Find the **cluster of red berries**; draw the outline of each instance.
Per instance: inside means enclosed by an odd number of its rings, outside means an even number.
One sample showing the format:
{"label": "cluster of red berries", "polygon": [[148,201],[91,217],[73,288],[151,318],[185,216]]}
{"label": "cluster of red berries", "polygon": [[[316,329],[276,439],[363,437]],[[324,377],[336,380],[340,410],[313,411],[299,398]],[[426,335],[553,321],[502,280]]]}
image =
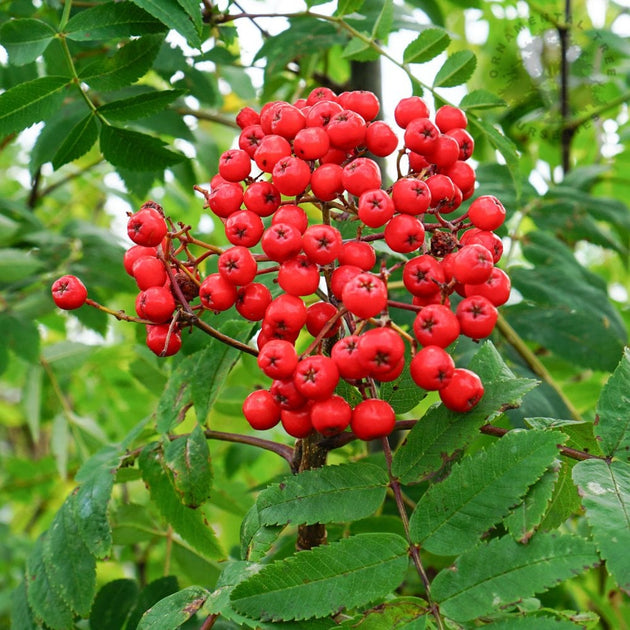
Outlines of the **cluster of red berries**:
{"label": "cluster of red berries", "polygon": [[[190,248],[204,244],[190,236],[190,227],[172,225],[156,203],[148,202],[128,219],[128,233],[135,245],[126,252],[123,263],[141,289],[135,304],[138,316],[147,323],[147,344],[162,357],[177,352],[181,344],[180,328],[189,320],[181,314],[207,310],[217,312],[233,308],[244,318],[261,323],[257,338],[259,368],[273,381],[269,388],[254,391],[244,400],[243,414],[254,429],[268,429],[280,422],[289,435],[302,438],[315,430],[328,437],[350,428],[359,438],[368,440],[390,434],[395,425],[395,413],[387,402],[378,398],[378,384],[399,378],[405,367],[407,345],[412,353],[407,367],[414,382],[424,390],[437,390],[444,405],[458,412],[470,411],[482,397],[485,388],[473,371],[456,367],[446,348],[462,334],[476,340],[489,336],[497,321],[497,309],[510,295],[510,278],[496,265],[502,254],[502,240],[493,232],[505,221],[505,208],[495,196],[478,196],[464,212],[455,212],[474,192],[476,173],[467,161],[475,148],[464,111],[452,106],[439,107],[432,121],[426,103],[419,97],[403,98],[395,108],[395,120],[404,138],[402,149],[393,127],[376,119],[380,106],[377,96],[365,90],[338,94],[320,87],[295,103],[269,102],[258,112],[246,106],[235,118],[241,130],[236,148],[223,152],[209,190],[198,188],[212,212],[222,220],[230,248],[220,249],[208,245],[202,256],[193,256]],[[53,287],[56,303],[63,308],[79,307],[86,297],[65,277],[63,290]],[[398,177],[391,186],[384,187],[377,159],[396,153]],[[412,334],[399,328],[389,317],[390,307],[416,311]],[[353,408],[335,392],[341,378],[359,389],[364,400]],[[403,274],[397,284],[411,295],[409,302],[391,301],[389,293],[397,271]],[[283,293],[274,298],[259,276],[271,272]],[[308,348],[299,355],[294,344],[304,329],[314,338]],[[201,277],[199,263],[216,254],[217,271]],[[402,256],[379,258],[374,245],[378,240]],[[337,224],[355,227],[353,238],[343,239]],[[322,218],[319,222],[310,221],[306,209]]]}

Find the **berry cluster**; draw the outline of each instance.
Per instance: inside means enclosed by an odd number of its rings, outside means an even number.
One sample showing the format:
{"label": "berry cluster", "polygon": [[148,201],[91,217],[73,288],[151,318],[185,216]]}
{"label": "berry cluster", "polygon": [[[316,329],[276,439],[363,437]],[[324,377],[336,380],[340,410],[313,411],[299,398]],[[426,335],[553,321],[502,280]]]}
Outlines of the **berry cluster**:
{"label": "berry cluster", "polygon": [[[257,362],[262,372],[273,381],[269,388],[252,391],[243,404],[244,416],[255,429],[268,429],[280,422],[288,434],[302,438],[314,430],[328,437],[349,428],[365,441],[391,433],[396,418],[390,404],[378,398],[378,384],[397,379],[405,368],[407,348],[411,357],[407,366],[414,383],[426,390],[437,390],[444,405],[458,413],[471,410],[483,395],[484,388],[476,373],[456,366],[446,348],[461,335],[477,340],[489,336],[496,323],[498,306],[508,301],[510,278],[496,265],[502,254],[502,240],[493,232],[503,224],[506,210],[496,196],[478,196],[464,212],[459,206],[474,193],[475,172],[468,162],[475,146],[463,110],[452,106],[440,106],[432,120],[427,106],[421,97],[403,98],[395,108],[395,121],[404,139],[400,150],[397,132],[388,123],[376,119],[381,104],[372,92],[355,91],[338,94],[320,87],[295,103],[269,102],[258,112],[246,106],[235,118],[241,130],[236,148],[223,152],[209,190],[198,188],[212,212],[222,220],[230,248],[220,249],[195,239],[185,225],[174,226],[155,202],[148,201],[128,219],[128,235],[135,244],[125,253],[124,266],[138,283],[137,314],[147,325],[147,345],[160,356],[172,355],[181,347],[181,329],[203,310],[218,312],[233,308],[245,319],[259,323]],[[52,292],[61,308],[77,308],[87,299],[84,286],[67,275]],[[397,180],[385,187],[377,159],[397,154]],[[397,326],[388,315],[391,308],[414,310],[413,335]],[[364,400],[354,407],[335,392],[341,378],[359,390]],[[298,355],[295,342],[304,330],[313,338],[307,349]],[[282,292],[274,298],[261,276],[270,273]],[[200,263],[216,255],[216,271],[202,276]],[[394,301],[389,297],[394,286],[409,293],[409,301]],[[191,251],[200,246],[205,250],[199,257]],[[377,253],[389,251],[404,255],[394,257]]]}

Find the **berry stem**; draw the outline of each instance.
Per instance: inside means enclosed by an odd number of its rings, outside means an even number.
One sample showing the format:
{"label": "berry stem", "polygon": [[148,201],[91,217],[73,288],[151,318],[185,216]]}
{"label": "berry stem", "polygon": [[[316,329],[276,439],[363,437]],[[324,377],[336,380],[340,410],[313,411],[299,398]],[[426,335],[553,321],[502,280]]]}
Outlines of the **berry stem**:
{"label": "berry stem", "polygon": [[400,515],[406,538],[408,542],[412,561],[421,580],[425,588],[426,596],[431,612],[435,619],[438,629],[443,630],[444,626],[437,603],[433,602],[431,596],[431,586],[430,581],[422,563],[418,546],[412,541],[409,526],[409,521],[399,481],[392,473],[392,453],[388,438],[385,435],[382,439],[383,452],[385,456],[389,479],[389,485],[393,492],[398,511]]}
{"label": "berry stem", "polygon": [[335,325],[339,318],[344,316],[348,312],[346,308],[342,306],[334,316],[330,318],[320,331],[313,341],[300,356],[300,360],[309,355],[321,342],[330,329]]}
{"label": "berry stem", "polygon": [[122,310],[116,311],[104,306],[90,298],[86,298],[85,303],[86,304],[95,308],[107,314],[114,316],[117,320],[122,321],[135,322],[133,323],[152,325],[154,322],[137,317],[128,315]]}
{"label": "berry stem", "polygon": [[195,313],[183,313],[184,318],[189,323],[203,331],[207,334],[234,348],[257,357],[258,355],[258,351],[252,347],[228,336],[222,333],[202,320]]}

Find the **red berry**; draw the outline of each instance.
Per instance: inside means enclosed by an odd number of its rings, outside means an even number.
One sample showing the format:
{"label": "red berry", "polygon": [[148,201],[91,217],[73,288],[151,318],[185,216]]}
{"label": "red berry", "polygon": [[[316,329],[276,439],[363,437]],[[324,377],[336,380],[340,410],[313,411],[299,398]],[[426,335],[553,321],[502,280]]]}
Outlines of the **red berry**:
{"label": "red berry", "polygon": [[311,418],[310,408],[307,404],[304,408],[295,410],[281,409],[280,420],[284,429],[288,435],[300,439],[309,435],[313,429]]}
{"label": "red berry", "polygon": [[341,339],[334,344],[331,353],[331,357],[337,365],[341,377],[350,380],[357,380],[368,376],[369,371],[359,360],[359,336],[355,335],[350,335]]}
{"label": "red berry", "polygon": [[455,368],[453,374],[449,383],[439,391],[439,395],[444,405],[449,409],[456,412],[463,413],[467,412],[477,405],[484,393],[484,387],[478,375],[471,371],[463,368]]}
{"label": "red berry", "polygon": [[366,131],[366,137],[365,141],[368,149],[373,155],[380,157],[385,157],[391,155],[396,149],[398,145],[398,138],[395,133],[389,125],[382,121],[376,121],[369,124]]}
{"label": "red berry", "polygon": [[141,256],[133,263],[132,274],[140,290],[144,290],[154,286],[160,286],[164,284],[168,278],[164,263],[154,256]]}
{"label": "red berry", "polygon": [[270,337],[276,335],[285,333],[290,337],[294,335],[297,336],[304,325],[306,321],[307,313],[305,304],[299,297],[287,294],[282,294],[272,300],[267,309],[263,321],[263,327],[271,333]]}
{"label": "red berry", "polygon": [[492,255],[488,249],[482,245],[474,243],[463,245],[454,257],[452,271],[456,281],[462,284],[477,284],[485,282],[491,275],[494,264]]}
{"label": "red berry", "polygon": [[323,127],[315,126],[313,127],[307,127],[299,131],[295,137],[293,144],[293,148],[295,155],[305,160],[315,160],[324,156],[328,151],[330,147],[330,140],[328,135]]}
{"label": "red berry", "polygon": [[455,187],[451,179],[445,175],[441,174],[436,174],[427,178],[426,183],[431,193],[431,207],[441,211],[448,211],[452,209],[448,207],[451,203],[455,195]]}
{"label": "red berry", "polygon": [[162,324],[158,325],[146,325],[147,332],[146,341],[148,348],[158,356],[162,357],[175,355],[180,350],[182,343],[180,331],[176,328],[172,328],[169,324]]}
{"label": "red berry", "polygon": [[385,225],[392,217],[395,211],[394,202],[387,192],[381,189],[369,190],[362,193],[359,199],[358,206],[358,215],[361,221],[369,227],[376,228]]}
{"label": "red berry", "polygon": [[344,188],[351,194],[358,197],[366,191],[380,188],[381,184],[381,173],[378,164],[374,161],[368,158],[362,157],[352,161],[343,168],[342,177],[342,183]]}
{"label": "red berry", "polygon": [[457,188],[464,192],[472,191],[474,188],[476,179],[474,169],[466,162],[457,159],[444,173],[445,175],[450,178]]}
{"label": "red berry", "polygon": [[273,428],[280,421],[280,408],[270,391],[261,389],[250,393],[243,402],[242,409],[245,418],[252,427],[257,430],[265,430]]}
{"label": "red berry", "polygon": [[329,225],[321,224],[310,226],[304,233],[302,240],[302,245],[304,252],[311,261],[319,265],[325,265],[334,261],[338,256],[342,246],[342,238],[340,232],[335,228]]}
{"label": "red berry", "polygon": [[390,404],[383,400],[371,398],[360,402],[353,410],[351,422],[351,429],[358,438],[367,441],[380,437],[388,436],[395,427],[395,414]]}
{"label": "red berry", "polygon": [[359,267],[365,271],[372,269],[376,263],[376,254],[373,247],[368,242],[356,240],[344,242],[338,257],[340,265],[347,264],[354,265]]}
{"label": "red berry", "polygon": [[312,192],[316,197],[322,201],[331,201],[344,191],[342,180],[343,169],[339,164],[333,163],[324,163],[312,172],[310,183]]}
{"label": "red berry", "polygon": [[243,128],[238,140],[239,148],[243,150],[248,154],[250,158],[253,158],[256,151],[265,135],[265,134],[262,128],[259,124],[255,124]]}
{"label": "red berry", "polygon": [[408,261],[403,268],[403,282],[408,291],[414,295],[430,295],[440,291],[440,286],[444,281],[444,274],[440,265],[437,260],[428,254],[423,254]]}
{"label": "red berry", "polygon": [[273,169],[272,175],[275,186],[281,194],[288,196],[295,196],[304,192],[310,181],[311,175],[311,171],[307,163],[299,157],[289,156],[280,159],[275,165]]}
{"label": "red berry", "polygon": [[500,237],[493,232],[489,231],[481,230],[477,228],[472,228],[465,231],[460,238],[461,245],[476,244],[474,243],[482,245],[491,253],[495,265],[500,260],[503,253],[503,243]]}
{"label": "red berry", "polygon": [[[306,327],[308,331],[313,337],[317,337],[326,325],[337,315],[338,311],[334,305],[328,302],[321,301],[312,304],[307,309]],[[325,339],[334,336],[341,326],[341,319],[338,318],[335,322],[324,335]]]}
{"label": "red berry", "polygon": [[315,126],[322,127],[327,127],[332,118],[343,111],[343,107],[332,100],[324,99],[313,103],[311,108],[306,115],[306,123],[307,127],[311,127]]}
{"label": "red berry", "polygon": [[481,339],[489,336],[494,328],[498,317],[498,313],[496,307],[486,298],[480,295],[475,295],[463,299],[458,305],[456,309],[456,315],[460,323],[460,329],[461,333],[473,339]]}
{"label": "red berry", "polygon": [[443,169],[449,168],[458,160],[459,154],[459,146],[456,140],[452,137],[445,134],[440,134],[431,147],[429,153],[426,153],[427,159],[434,163],[438,168]]}
{"label": "red berry", "polygon": [[270,391],[275,401],[281,409],[294,410],[301,410],[309,400],[298,391],[292,378],[285,380],[274,380],[270,388]]}
{"label": "red berry", "polygon": [[284,101],[270,101],[272,102],[265,103],[261,109],[260,116],[260,124],[266,136],[272,134],[272,121],[275,115],[277,109],[287,103]]}
{"label": "red berry", "polygon": [[249,185],[243,194],[243,201],[247,209],[252,211],[262,217],[266,217],[272,215],[279,207],[281,200],[281,194],[273,183],[266,181],[257,181]]}
{"label": "red berry", "polygon": [[308,226],[308,218],[305,211],[299,206],[292,204],[287,204],[282,206],[273,214],[271,224],[284,223],[292,225],[297,228],[302,235]]}
{"label": "red berry", "polygon": [[366,121],[358,114],[346,108],[337,114],[331,119],[326,128],[332,146],[346,151],[351,150],[364,143],[366,134]]}
{"label": "red berry", "polygon": [[464,288],[464,292],[467,298],[474,295],[480,295],[488,299],[493,305],[497,307],[506,303],[510,297],[511,287],[510,277],[501,269],[494,267],[490,276],[484,283],[478,284],[466,284]]}
{"label": "red berry", "polygon": [[261,241],[262,249],[269,258],[277,262],[281,262],[295,256],[302,248],[302,236],[297,228],[292,225],[283,223],[277,223],[272,225],[264,231]]}
{"label": "red berry", "polygon": [[339,95],[338,100],[339,104],[345,109],[351,110],[359,114],[366,121],[372,121],[378,114],[380,108],[380,104],[376,95],[372,91],[357,90],[346,92]]}
{"label": "red berry", "polygon": [[201,303],[206,309],[214,311],[223,311],[228,309],[236,302],[237,292],[235,285],[226,279],[219,273],[214,273],[207,276],[200,285],[199,292],[199,296]]}
{"label": "red berry", "polygon": [[56,306],[64,310],[73,310],[82,306],[85,302],[87,298],[87,289],[81,280],[73,275],[65,275],[53,282],[51,289],[52,296]]}
{"label": "red berry", "polygon": [[346,429],[349,425],[352,417],[352,408],[348,402],[342,397],[336,394],[326,399],[315,402],[310,409],[310,416],[312,425],[315,430],[327,437],[340,433]]}
{"label": "red berry", "polygon": [[127,232],[130,239],[135,243],[143,246],[152,247],[160,245],[166,235],[168,230],[163,215],[157,210],[155,206],[149,205],[153,202],[147,202],[140,210],[130,216],[127,223]]}
{"label": "red berry", "polygon": [[426,183],[422,180],[412,177],[398,179],[392,186],[392,198],[395,207],[398,212],[412,215],[419,215],[425,213],[431,205],[431,193]]}
{"label": "red berry", "polygon": [[316,400],[322,400],[330,397],[333,393],[339,381],[339,372],[335,362],[329,357],[318,354],[307,357],[298,362],[293,378],[296,388],[305,398]]}
{"label": "red berry", "polygon": [[394,251],[402,253],[409,253],[416,250],[424,244],[425,230],[421,221],[416,217],[409,214],[400,214],[393,217],[387,224],[384,232],[385,240],[388,246]]}
{"label": "red berry", "polygon": [[267,287],[260,283],[253,282],[238,289],[235,307],[238,313],[243,317],[251,321],[259,321],[263,319],[266,310],[272,300],[271,292]]}
{"label": "red berry", "polygon": [[431,153],[433,146],[440,134],[436,126],[431,122],[429,118],[415,118],[409,122],[405,129],[404,138],[405,146],[414,152],[424,155]]}
{"label": "red berry", "polygon": [[151,256],[155,257],[157,254],[157,247],[147,247],[139,245],[134,245],[125,251],[123,258],[123,263],[126,273],[133,277],[133,265],[138,258],[145,256]]}
{"label": "red berry", "polygon": [[297,365],[298,359],[294,345],[289,341],[277,339],[271,339],[261,348],[257,358],[257,363],[259,367],[264,374],[272,379],[286,379],[291,378]]}
{"label": "red berry", "polygon": [[273,110],[273,116],[271,122],[271,133],[281,136],[289,140],[293,139],[300,130],[304,128],[306,124],[306,120],[302,111],[293,105],[284,102]]}
{"label": "red berry", "polygon": [[207,199],[208,207],[218,216],[222,218],[227,218],[240,209],[243,199],[243,190],[240,184],[235,182],[225,182],[212,190]]}
{"label": "red berry", "polygon": [[450,105],[444,105],[436,111],[435,120],[436,124],[440,130],[444,133],[456,128],[465,128],[467,125],[467,118],[465,112],[458,108]]}
{"label": "red berry", "polygon": [[446,135],[452,136],[458,143],[460,150],[458,160],[468,160],[471,156],[474,150],[474,140],[470,134],[465,129],[459,128],[448,130]]}
{"label": "red berry", "polygon": [[239,112],[236,117],[236,123],[242,130],[248,126],[258,124],[260,120],[260,114],[251,108],[252,107],[247,106],[242,108]]}
{"label": "red berry", "polygon": [[266,136],[261,140],[257,149],[254,154],[254,160],[259,168],[264,172],[271,173],[274,167],[279,160],[290,155],[291,155],[291,145],[286,139],[278,135],[272,134]]}
{"label": "red berry", "polygon": [[341,294],[342,300],[348,310],[361,319],[367,319],[377,315],[387,306],[387,288],[385,284],[379,277],[367,272],[363,272],[351,278],[344,287]]}
{"label": "red berry", "polygon": [[370,372],[368,373],[378,379],[379,375],[387,373],[396,367],[404,356],[405,345],[399,334],[389,327],[373,328],[359,336],[358,349],[358,356],[360,363]]}
{"label": "red berry", "polygon": [[277,276],[278,283],[285,292],[292,295],[301,296],[306,296],[315,293],[319,285],[320,279],[319,270],[316,264],[311,261],[306,255],[298,255],[282,262]]}
{"label": "red berry", "polygon": [[337,101],[337,96],[333,90],[327,87],[315,87],[309,94],[306,100],[306,105],[313,105],[321,101]]}
{"label": "red berry", "polygon": [[165,323],[171,318],[176,306],[171,290],[162,286],[154,286],[143,291],[137,296],[135,304],[136,311],[139,317],[146,319],[156,324]]}
{"label": "red berry", "polygon": [[432,304],[426,306],[419,311],[414,321],[413,326],[414,333],[420,344],[424,346],[437,346],[445,348],[456,340],[460,333],[460,327],[458,319],[451,309],[444,305],[440,304]]}
{"label": "red berry", "polygon": [[430,113],[426,104],[422,98],[417,96],[412,96],[401,99],[395,108],[394,115],[397,125],[402,128],[406,128],[411,121],[417,118],[428,118]]}
{"label": "red berry", "polygon": [[330,286],[332,293],[337,300],[341,300],[342,292],[347,283],[354,277],[362,272],[362,268],[352,265],[340,265],[334,269],[331,277]]}
{"label": "red berry", "polygon": [[439,390],[448,385],[453,375],[455,369],[455,365],[451,356],[441,347],[429,345],[420,350],[411,361],[409,369],[411,377],[418,386],[428,391]]}
{"label": "red berry", "polygon": [[248,153],[241,149],[232,149],[224,152],[220,157],[219,162],[219,174],[226,180],[230,182],[238,182],[248,177],[251,169],[251,159]]}
{"label": "red berry", "polygon": [[257,269],[257,264],[252,254],[249,249],[243,246],[235,246],[228,249],[218,257],[218,270],[221,275],[232,284],[240,286],[246,285],[253,281],[256,275]]}
{"label": "red berry", "polygon": [[502,225],[505,219],[506,213],[504,206],[497,198],[491,195],[485,195],[479,197],[473,201],[468,211],[468,215],[473,225],[482,230],[489,231],[495,230]]}
{"label": "red berry", "polygon": [[249,210],[241,210],[231,214],[227,219],[225,223],[225,233],[228,240],[234,245],[250,248],[257,244],[260,240],[264,230],[264,226],[261,217],[257,214]]}

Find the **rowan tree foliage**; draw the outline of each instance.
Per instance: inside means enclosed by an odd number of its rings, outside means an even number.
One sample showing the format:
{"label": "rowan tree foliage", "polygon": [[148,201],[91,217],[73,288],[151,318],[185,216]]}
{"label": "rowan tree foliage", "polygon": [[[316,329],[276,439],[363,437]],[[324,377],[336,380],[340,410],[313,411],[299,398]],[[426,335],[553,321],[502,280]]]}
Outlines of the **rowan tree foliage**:
{"label": "rowan tree foliage", "polygon": [[[426,0],[352,0],[295,2],[155,0],[15,0],[0,4],[0,291],[0,462],[0,625],[22,630],[191,628],[534,629],[623,628],[630,627],[630,382],[628,256],[630,246],[627,17],[624,3]],[[312,154],[304,189],[283,183],[285,222],[291,197],[301,206],[306,229],[336,226],[340,239],[371,245],[360,289],[331,297],[336,259],[316,250],[319,231],[292,269],[270,244],[254,244],[256,281],[274,298],[287,291],[322,310],[278,352],[312,371],[328,364],[339,331],[383,334],[370,369],[317,383],[332,388],[319,408],[320,431],[284,428],[259,413],[268,410],[275,370],[257,359],[262,317],[244,317],[234,300],[220,309],[205,278],[226,275],[219,256],[234,245],[211,196],[213,176],[235,167],[237,182],[251,176],[223,156],[238,145],[243,111],[259,114],[266,103],[304,100],[318,88],[339,94],[370,90],[403,152],[365,153],[363,136],[344,149],[346,191],[324,200],[310,173],[320,162]],[[468,210],[477,198],[500,199],[506,220],[481,229],[495,233],[504,253],[488,264],[510,278],[512,290],[489,329],[445,338],[446,352],[418,338],[423,291],[405,273],[420,254],[442,261],[483,213]],[[463,191],[461,208],[397,213],[415,220],[424,249],[412,250],[390,237],[375,209],[394,195],[402,208],[405,191],[391,187],[410,172],[414,184],[448,172],[404,151],[414,141],[395,120],[395,106],[409,97],[422,97],[432,121],[441,107],[456,107],[473,141],[474,187]],[[159,323],[144,301],[137,311],[138,279],[154,273],[155,263],[133,277],[124,267],[129,218],[148,201],[165,216],[158,255],[173,303],[156,340],[147,343],[146,319]],[[450,379],[454,365],[481,379],[483,396],[444,395],[425,374],[433,360]],[[367,154],[379,168],[383,195],[361,210],[361,161]],[[453,311],[469,297],[454,279],[438,278],[441,305],[452,300]],[[64,299],[51,285],[68,274],[81,280]],[[294,279],[310,265],[316,275],[308,296]],[[401,339],[405,357],[395,365],[378,364]],[[328,420],[363,405],[349,427]],[[270,228],[272,216],[261,211],[263,228]],[[363,300],[366,281],[376,292]],[[301,150],[314,151],[310,135]]]}

